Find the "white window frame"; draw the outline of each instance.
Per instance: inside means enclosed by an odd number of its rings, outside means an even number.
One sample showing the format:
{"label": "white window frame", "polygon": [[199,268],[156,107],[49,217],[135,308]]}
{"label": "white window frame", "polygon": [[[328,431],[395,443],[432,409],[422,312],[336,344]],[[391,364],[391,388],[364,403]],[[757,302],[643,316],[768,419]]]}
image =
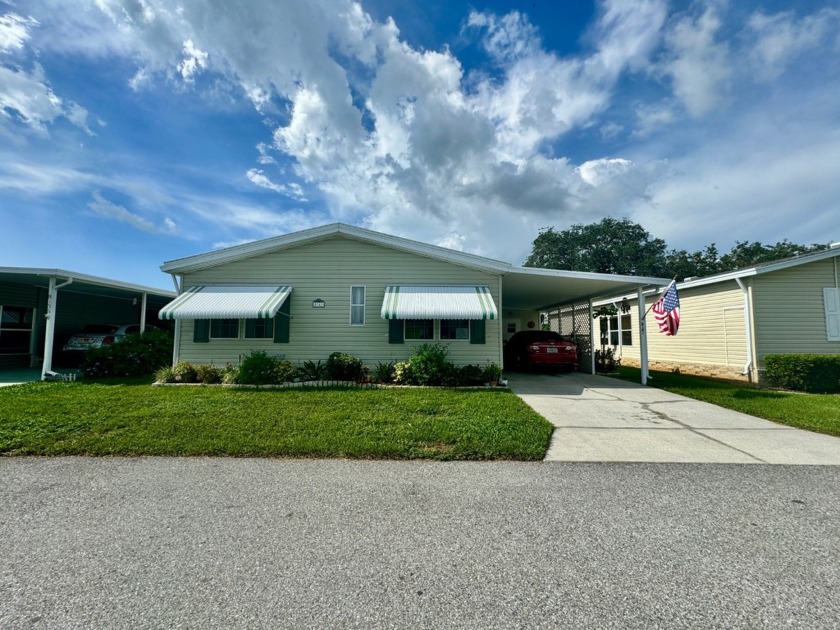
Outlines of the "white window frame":
{"label": "white window frame", "polygon": [[[349,324],[352,326],[365,326],[366,320],[366,286],[362,285],[353,285],[350,289],[350,301]],[[362,303],[353,303],[353,294],[355,289],[362,289]],[[354,308],[358,308],[361,307],[361,323],[355,322],[353,320],[353,316]]]}

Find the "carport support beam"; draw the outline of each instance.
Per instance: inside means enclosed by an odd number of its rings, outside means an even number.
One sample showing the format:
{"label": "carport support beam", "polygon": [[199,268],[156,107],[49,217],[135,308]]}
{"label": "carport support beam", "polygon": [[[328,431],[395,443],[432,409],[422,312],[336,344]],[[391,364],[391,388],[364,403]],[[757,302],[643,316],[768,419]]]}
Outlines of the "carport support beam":
{"label": "carport support beam", "polygon": [[147,292],[142,292],[141,302],[140,325],[140,331],[141,333],[145,332],[146,322],[147,296]]}
{"label": "carport support beam", "polygon": [[56,286],[56,277],[52,275],[49,279],[49,287],[46,314],[45,312],[46,323],[44,357],[41,376],[41,380],[45,379],[48,373],[52,373],[52,362],[56,315],[58,289],[62,288],[72,283],[73,279],[69,278],[62,284]]}
{"label": "carport support beam", "polygon": [[645,318],[646,314],[646,308],[645,297],[643,291],[643,287],[639,286],[637,290],[637,303],[639,314],[639,334],[640,352],[641,384],[646,386],[648,378],[648,361],[647,338]]}

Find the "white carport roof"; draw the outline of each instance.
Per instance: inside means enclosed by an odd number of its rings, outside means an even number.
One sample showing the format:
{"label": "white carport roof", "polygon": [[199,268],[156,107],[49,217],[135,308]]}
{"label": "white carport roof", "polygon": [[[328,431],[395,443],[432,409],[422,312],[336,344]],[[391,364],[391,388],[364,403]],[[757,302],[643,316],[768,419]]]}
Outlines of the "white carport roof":
{"label": "white carport roof", "polygon": [[73,280],[72,284],[67,286],[66,290],[72,292],[82,292],[90,294],[117,297],[132,297],[145,293],[152,299],[160,298],[164,303],[177,295],[172,291],[146,286],[55,268],[9,267],[0,267],[0,280],[22,284],[27,284],[47,288],[51,277],[60,281]]}
{"label": "white carport roof", "polygon": [[636,291],[639,287],[667,285],[671,280],[664,278],[593,273],[519,267],[512,267],[504,274],[503,289],[503,309],[519,309],[542,310],[561,305],[584,302],[599,297],[624,292]]}

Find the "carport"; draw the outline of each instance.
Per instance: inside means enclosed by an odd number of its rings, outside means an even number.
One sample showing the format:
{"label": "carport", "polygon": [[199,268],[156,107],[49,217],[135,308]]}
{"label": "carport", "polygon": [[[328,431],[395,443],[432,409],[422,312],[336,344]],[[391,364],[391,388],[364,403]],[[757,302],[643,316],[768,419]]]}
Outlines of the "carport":
{"label": "carport", "polygon": [[547,323],[547,314],[552,311],[564,312],[570,329],[557,332],[570,333],[586,341],[587,356],[582,357],[587,372],[595,373],[595,333],[592,314],[593,301],[612,296],[636,292],[638,296],[639,319],[641,326],[638,335],[641,357],[641,383],[646,384],[648,376],[647,341],[644,312],[645,306],[643,291],[668,285],[671,280],[663,278],[581,272],[511,266],[502,276],[502,303],[499,310],[505,332],[512,332],[524,315],[532,315],[525,325],[530,328]]}
{"label": "carport", "polygon": [[137,323],[143,330],[149,318],[157,318],[158,311],[175,296],[174,292],[58,269],[0,267],[0,370],[40,369],[40,379],[53,375],[54,358],[67,338],[87,323]]}

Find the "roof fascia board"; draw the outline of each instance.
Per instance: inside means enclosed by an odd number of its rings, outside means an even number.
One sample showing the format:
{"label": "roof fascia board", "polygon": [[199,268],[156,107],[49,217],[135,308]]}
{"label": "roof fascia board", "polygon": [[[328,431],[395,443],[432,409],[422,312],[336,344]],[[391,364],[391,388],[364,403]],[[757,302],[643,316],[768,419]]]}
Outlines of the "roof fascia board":
{"label": "roof fascia board", "polygon": [[0,267],[0,274],[15,275],[30,275],[44,277],[68,278],[78,282],[111,288],[121,289],[135,292],[174,297],[175,293],[171,291],[89,275],[70,271],[58,268],[52,268]]}
{"label": "roof fascia board", "polygon": [[289,234],[244,244],[221,250],[165,262],[161,267],[162,271],[170,273],[186,273],[211,268],[215,266],[336,236],[341,235],[357,240],[444,261],[479,270],[494,273],[503,273],[512,267],[508,263],[448,249],[339,223],[334,223]]}

